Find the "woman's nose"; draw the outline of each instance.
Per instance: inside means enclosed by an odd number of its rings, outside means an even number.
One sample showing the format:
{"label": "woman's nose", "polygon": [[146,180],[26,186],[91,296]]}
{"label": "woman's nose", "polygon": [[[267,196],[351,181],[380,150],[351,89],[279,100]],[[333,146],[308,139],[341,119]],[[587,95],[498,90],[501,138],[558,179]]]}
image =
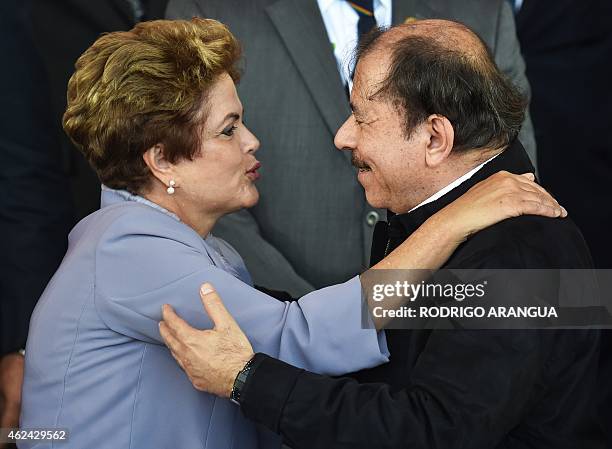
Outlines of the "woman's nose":
{"label": "woman's nose", "polygon": [[260,143],[256,136],[245,126],[244,127],[245,132],[244,141],[245,145],[244,147],[246,152],[248,152],[255,153],[260,147]]}

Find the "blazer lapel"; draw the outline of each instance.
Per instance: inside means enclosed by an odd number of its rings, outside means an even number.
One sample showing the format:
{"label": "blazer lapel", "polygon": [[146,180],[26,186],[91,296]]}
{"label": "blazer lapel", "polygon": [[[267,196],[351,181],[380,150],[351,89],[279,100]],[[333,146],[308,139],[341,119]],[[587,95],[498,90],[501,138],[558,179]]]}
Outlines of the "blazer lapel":
{"label": "blazer lapel", "polygon": [[280,0],[267,7],[266,11],[287,48],[294,62],[313,98],[330,132],[334,135],[350,113],[350,109],[327,34],[317,3],[313,0]]}

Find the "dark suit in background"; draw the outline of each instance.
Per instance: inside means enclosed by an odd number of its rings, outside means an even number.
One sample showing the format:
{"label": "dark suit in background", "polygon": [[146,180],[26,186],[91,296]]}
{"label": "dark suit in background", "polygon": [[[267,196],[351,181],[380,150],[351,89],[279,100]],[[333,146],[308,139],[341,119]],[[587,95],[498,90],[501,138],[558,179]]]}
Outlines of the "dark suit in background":
{"label": "dark suit in background", "polygon": [[[597,268],[612,268],[612,207],[597,205],[610,204],[612,196],[612,115],[612,2],[605,0],[563,0],[553,1],[525,0],[517,16],[517,30],[527,65],[527,74],[532,87],[531,109],[538,145],[539,168],[543,183],[568,210],[581,229],[589,245]],[[602,424],[608,435],[608,447],[612,448],[612,347],[612,331],[603,331],[601,354],[601,374]]]}
{"label": "dark suit in background", "polygon": [[61,261],[67,246],[67,237],[73,218],[70,188],[61,166],[61,154],[57,133],[52,121],[48,91],[48,82],[39,54],[35,48],[30,35],[23,3],[17,0],[5,0],[0,3],[0,52],[5,63],[0,73],[0,87],[3,104],[0,110],[0,183],[2,190],[0,197],[0,234],[2,253],[0,265],[0,341],[2,354],[24,348],[30,315],[47,282]]}
{"label": "dark suit in background", "polygon": [[[313,289],[344,281],[368,266],[373,228],[377,220],[384,217],[384,212],[368,205],[362,188],[357,181],[349,153],[336,151],[333,142],[334,134],[351,113],[317,0],[169,0],[167,17],[189,19],[195,16],[217,19],[226,24],[244,46],[245,75],[237,89],[245,108],[245,121],[261,142],[262,179],[257,184],[262,197],[255,207],[221,218],[213,232],[231,243],[242,256],[257,285],[288,292],[297,297]],[[490,48],[497,64],[524,93],[529,91],[510,6],[503,0],[394,0],[392,4],[392,23],[397,24],[408,18],[441,18],[462,21],[478,33]],[[526,118],[520,138],[535,157],[535,144],[530,120]]]}
{"label": "dark suit in background", "polygon": [[95,174],[83,156],[77,151],[63,131],[61,121],[66,105],[67,82],[74,71],[74,65],[79,56],[104,32],[127,30],[131,29],[137,21],[163,17],[167,0],[105,0],[99,1],[77,0],[29,0],[29,5],[33,31],[33,37],[43,59],[44,68],[49,77],[55,130],[61,141],[64,169],[70,179],[76,210],[75,222],[99,208],[100,200],[100,184]]}
{"label": "dark suit in background", "polygon": [[595,206],[599,204],[609,204],[612,196],[612,140],[610,111],[612,106],[612,2],[605,0],[569,0],[549,1],[525,0],[517,15],[517,31],[527,66],[527,75],[532,88],[531,111],[538,144],[538,162],[542,182],[568,210],[581,229],[589,245],[596,266],[600,268],[612,268],[612,208]]}
{"label": "dark suit in background", "polygon": [[63,257],[67,244],[67,235],[72,222],[73,212],[69,185],[61,167],[61,156],[58,137],[52,124],[47,80],[39,55],[34,46],[29,31],[23,3],[17,0],[5,0],[0,3],[0,56],[4,63],[0,75],[0,97],[2,101],[0,112],[0,183],[2,190],[0,197],[0,246],[2,253],[0,264],[0,427],[18,427],[24,362],[23,357],[15,351],[25,347],[31,313],[44,288]]}

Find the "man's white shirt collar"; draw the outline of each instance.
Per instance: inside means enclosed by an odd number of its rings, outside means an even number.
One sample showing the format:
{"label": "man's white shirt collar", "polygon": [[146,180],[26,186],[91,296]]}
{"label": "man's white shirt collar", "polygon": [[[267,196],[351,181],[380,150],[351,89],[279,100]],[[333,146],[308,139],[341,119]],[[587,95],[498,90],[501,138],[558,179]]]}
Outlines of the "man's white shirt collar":
{"label": "man's white shirt collar", "polygon": [[474,168],[465,174],[449,184],[413,208],[407,213],[409,213],[422,206],[437,200],[469,179],[487,164],[501,154],[500,152]]}

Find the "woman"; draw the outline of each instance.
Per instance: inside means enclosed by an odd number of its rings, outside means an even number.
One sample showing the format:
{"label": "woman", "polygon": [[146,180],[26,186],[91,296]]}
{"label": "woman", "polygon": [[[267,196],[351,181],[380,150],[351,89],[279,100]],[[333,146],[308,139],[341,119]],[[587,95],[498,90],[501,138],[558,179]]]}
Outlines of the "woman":
{"label": "woman", "polygon": [[[41,298],[33,315],[28,342],[21,426],[67,428],[71,437],[65,448],[255,448],[259,434],[231,402],[195,391],[165,347],[158,330],[162,304],[168,302],[195,327],[211,328],[210,320],[201,311],[198,289],[203,282],[212,282],[256,349],[317,372],[339,374],[385,363],[387,356],[385,335],[361,328],[359,278],[306,295],[298,302],[280,302],[254,289],[241,257],[228,245],[209,234],[219,217],[257,202],[258,163],[254,155],[260,144],[242,122],[242,107],[236,93],[238,45],[231,33],[217,21],[194,19],[190,21],[162,21],[139,24],[131,32],[105,34],[79,59],[68,89],[68,105],[64,120],[65,130],[90,161],[104,185],[101,209],[80,222],[71,232],[68,253]],[[490,188],[475,189],[431,220],[412,238],[381,262],[385,268],[438,267],[468,234],[502,219],[532,210],[522,208],[533,200],[550,205],[546,214],[560,216],[561,208],[525,177],[502,175],[485,183]],[[521,198],[504,209],[496,207],[509,188]]]}

